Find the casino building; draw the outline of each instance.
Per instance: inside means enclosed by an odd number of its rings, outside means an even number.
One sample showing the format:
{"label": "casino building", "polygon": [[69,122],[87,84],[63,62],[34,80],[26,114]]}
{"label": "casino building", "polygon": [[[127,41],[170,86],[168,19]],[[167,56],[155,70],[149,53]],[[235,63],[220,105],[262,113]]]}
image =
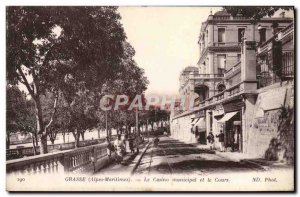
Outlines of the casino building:
{"label": "casino building", "polygon": [[[249,18],[241,16],[232,16],[224,10],[208,16],[207,20],[202,23],[201,30],[198,42],[200,51],[200,56],[197,66],[191,66],[184,68],[179,77],[180,82],[179,95],[195,96],[194,105],[195,111],[173,111],[170,118],[171,124],[171,134],[174,138],[184,141],[202,144],[206,144],[206,137],[210,131],[216,136],[222,130],[225,135],[225,145],[229,151],[233,140],[235,143],[235,151],[256,156],[263,157],[267,154],[270,146],[280,146],[286,157],[290,157],[294,140],[293,136],[294,130],[291,124],[285,126],[288,130],[285,137],[281,135],[283,124],[288,124],[281,114],[288,109],[293,109],[294,97],[294,29],[293,18],[286,18],[283,12],[278,18],[263,18],[259,21],[254,21]],[[293,119],[293,114],[288,118]]]}

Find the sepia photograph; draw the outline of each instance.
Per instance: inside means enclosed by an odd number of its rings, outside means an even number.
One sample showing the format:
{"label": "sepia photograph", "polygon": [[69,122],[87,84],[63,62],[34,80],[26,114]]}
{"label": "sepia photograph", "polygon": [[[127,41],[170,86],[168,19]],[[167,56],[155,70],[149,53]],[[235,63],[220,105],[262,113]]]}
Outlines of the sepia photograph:
{"label": "sepia photograph", "polygon": [[296,171],[295,76],[295,34],[296,8],[292,6],[102,6],[22,6],[6,5],[5,10],[6,62],[5,77],[6,93],[5,97],[6,123],[6,191],[11,192],[164,192],[295,192]]}

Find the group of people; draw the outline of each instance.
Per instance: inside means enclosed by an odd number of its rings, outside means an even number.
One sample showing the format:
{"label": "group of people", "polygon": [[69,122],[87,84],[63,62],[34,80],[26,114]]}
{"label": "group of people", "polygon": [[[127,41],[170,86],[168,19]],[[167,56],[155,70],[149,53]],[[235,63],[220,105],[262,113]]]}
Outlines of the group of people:
{"label": "group of people", "polygon": [[[236,147],[238,143],[237,135],[238,137],[237,131],[234,132],[233,130],[229,132],[234,135],[230,135],[230,139],[229,140],[231,147],[231,151],[234,152]],[[221,129],[220,132],[217,136],[216,134],[216,136],[218,139],[220,146],[220,150],[221,152],[225,152],[225,135]],[[207,137],[207,140],[210,146],[211,151],[212,150],[215,149],[215,137],[211,131]]]}
{"label": "group of people", "polygon": [[[123,140],[121,139],[121,135],[118,135],[116,140],[115,140],[112,144],[108,138],[106,138],[107,140],[108,145],[107,146],[107,153],[110,159],[112,158],[113,153],[115,153],[115,155],[113,159],[115,159],[115,160],[118,164],[122,162],[123,158],[126,153],[126,145],[125,140]],[[134,154],[134,142],[135,138],[133,136],[129,136],[128,140],[129,142],[129,148],[132,154],[133,152]]]}

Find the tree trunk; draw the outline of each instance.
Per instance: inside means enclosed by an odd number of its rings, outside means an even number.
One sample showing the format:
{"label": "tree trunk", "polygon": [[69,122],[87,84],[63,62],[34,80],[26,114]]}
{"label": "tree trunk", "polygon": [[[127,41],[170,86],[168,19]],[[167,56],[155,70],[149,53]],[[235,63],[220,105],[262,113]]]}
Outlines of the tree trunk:
{"label": "tree trunk", "polygon": [[36,151],[35,141],[36,141],[34,136],[32,135],[33,151],[34,155],[37,155],[37,149]]}
{"label": "tree trunk", "polygon": [[35,142],[36,146],[38,146],[38,136],[36,131],[34,134]]}
{"label": "tree trunk", "polygon": [[98,134],[98,139],[100,139],[100,128],[97,128]]}
{"label": "tree trunk", "polygon": [[73,137],[74,135],[75,143],[75,149],[79,147],[79,140],[80,136],[79,131],[78,132],[76,128],[75,131],[72,131]]}
{"label": "tree trunk", "polygon": [[65,143],[65,136],[66,132],[64,130],[62,133],[63,139],[63,143]]}
{"label": "tree trunk", "polygon": [[9,149],[10,147],[10,137],[9,133],[7,133],[6,138],[6,149]]}
{"label": "tree trunk", "polygon": [[85,140],[84,136],[85,132],[83,131],[79,134],[81,134],[82,140],[83,142]]}
{"label": "tree trunk", "polygon": [[42,113],[42,109],[39,97],[36,97],[35,102],[36,115],[37,125],[37,131],[40,135],[41,134],[40,140],[41,142],[40,150],[40,154],[44,154],[48,153],[47,146],[47,133],[45,129],[44,129]]}
{"label": "tree trunk", "polygon": [[79,140],[80,136],[78,132],[76,132],[75,137],[75,149],[78,148],[79,148]]}
{"label": "tree trunk", "polygon": [[46,135],[43,133],[40,138],[41,145],[40,146],[40,154],[44,154],[48,153],[47,146],[47,135]]}

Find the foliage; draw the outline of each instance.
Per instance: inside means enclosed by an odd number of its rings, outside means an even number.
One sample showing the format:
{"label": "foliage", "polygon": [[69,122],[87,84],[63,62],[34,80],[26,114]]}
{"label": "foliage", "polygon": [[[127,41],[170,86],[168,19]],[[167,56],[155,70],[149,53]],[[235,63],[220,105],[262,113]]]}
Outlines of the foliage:
{"label": "foliage", "polygon": [[235,16],[239,14],[243,16],[252,18],[256,20],[260,20],[262,18],[266,16],[268,16],[270,17],[274,15],[274,13],[280,9],[287,10],[292,10],[293,8],[294,7],[286,6],[224,6],[225,10],[232,15]]}
{"label": "foliage", "polygon": [[[118,77],[117,73],[121,73],[128,70],[123,70],[127,55],[124,51],[124,45],[126,37],[122,26],[120,22],[120,16],[117,12],[117,7],[94,7],[88,6],[86,7],[7,7],[7,78],[10,84],[14,84],[23,83],[26,87],[35,104],[37,113],[37,131],[43,138],[42,143],[43,153],[47,153],[47,144],[46,137],[57,111],[55,108],[59,93],[62,92],[63,97],[69,105],[74,102],[77,97],[78,92],[82,91],[82,87],[92,92],[101,92],[104,83],[108,81],[112,81]],[[52,117],[46,125],[41,104],[41,96],[46,94],[47,91],[55,94]],[[135,73],[144,74],[135,67]],[[72,121],[78,119],[78,117],[72,117]],[[94,101],[98,100],[95,93]]]}

